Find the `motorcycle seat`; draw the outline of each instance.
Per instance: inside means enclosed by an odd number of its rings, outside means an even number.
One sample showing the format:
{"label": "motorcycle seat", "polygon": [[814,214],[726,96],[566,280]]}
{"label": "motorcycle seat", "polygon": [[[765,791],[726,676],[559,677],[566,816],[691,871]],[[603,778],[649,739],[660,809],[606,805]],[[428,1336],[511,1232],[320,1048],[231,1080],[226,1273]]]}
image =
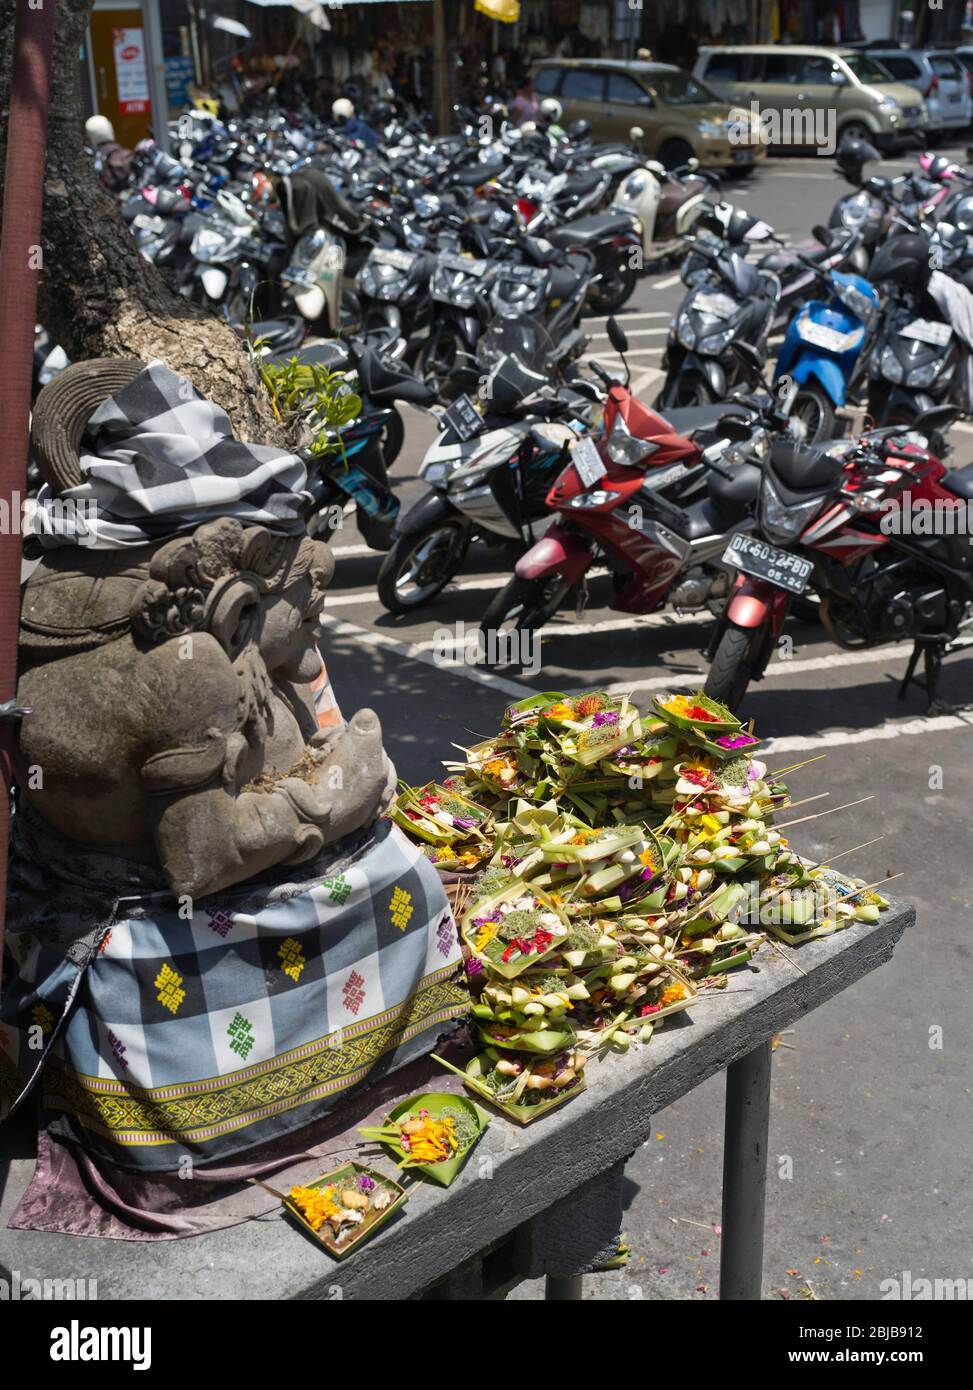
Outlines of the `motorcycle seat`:
{"label": "motorcycle seat", "polygon": [[813,492],[826,490],[841,473],[845,462],[843,458],[830,456],[825,452],[828,444],[810,445],[777,439],[771,446],[770,460],[773,471],[784,486],[795,492]]}
{"label": "motorcycle seat", "polygon": [[561,227],[545,230],[545,238],[554,245],[563,249],[582,248],[599,243],[613,236],[626,234],[632,231],[632,217],[627,214],[597,213],[568,223]]}
{"label": "motorcycle seat", "polygon": [[[268,359],[271,363],[286,364],[296,357],[300,365],[325,367],[330,370],[344,370],[350,365],[350,354],[346,345],[337,341],[326,341],[312,345],[300,347],[294,350],[281,350],[270,355]],[[258,336],[267,323],[273,325],[281,320],[271,320],[264,323],[255,323],[252,328]]]}
{"label": "motorcycle seat", "polygon": [[477,187],[498,176],[506,168],[506,159],[502,157],[488,161],[478,162],[464,167],[457,171],[452,180],[460,186],[469,187]]}
{"label": "motorcycle seat", "polygon": [[585,171],[583,172],[574,172],[568,175],[565,187],[565,191],[578,196],[586,194],[598,185],[602,180],[602,175],[597,171]]}
{"label": "motorcycle seat", "polygon": [[716,404],[681,408],[669,411],[664,409],[661,413],[673,429],[685,437],[690,437],[698,431],[715,425],[723,416],[730,415],[749,416],[751,412],[745,407],[729,403]]}
{"label": "motorcycle seat", "polygon": [[943,485],[956,496],[973,501],[973,464],[969,464],[963,468],[950,470],[942,481]]}
{"label": "motorcycle seat", "polygon": [[359,358],[358,371],[363,392],[375,402],[388,404],[399,401],[415,404],[427,404],[436,399],[436,392],[406,369],[395,370],[372,349],[366,349]]}
{"label": "motorcycle seat", "polygon": [[[757,269],[771,271],[778,274],[803,268],[793,251],[783,250],[775,250],[767,253],[757,261]],[[802,254],[806,259],[819,264],[830,254],[829,248],[822,246],[816,246],[809,249],[803,249]]]}

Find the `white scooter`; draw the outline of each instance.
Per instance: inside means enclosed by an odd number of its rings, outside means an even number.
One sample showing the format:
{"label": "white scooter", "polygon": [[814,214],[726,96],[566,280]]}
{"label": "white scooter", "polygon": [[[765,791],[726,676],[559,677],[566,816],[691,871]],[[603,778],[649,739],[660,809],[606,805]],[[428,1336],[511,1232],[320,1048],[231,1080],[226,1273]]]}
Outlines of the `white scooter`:
{"label": "white scooter", "polygon": [[[643,265],[649,266],[681,255],[684,250],[683,240],[704,210],[704,194],[714,183],[709,175],[698,175],[699,161],[692,157],[683,169],[669,170],[656,161],[647,159],[641,167],[634,170],[622,180],[611,206],[613,211],[623,212],[637,218],[642,227]],[[630,139],[637,147],[644,133],[641,127],[635,126],[630,129]]]}

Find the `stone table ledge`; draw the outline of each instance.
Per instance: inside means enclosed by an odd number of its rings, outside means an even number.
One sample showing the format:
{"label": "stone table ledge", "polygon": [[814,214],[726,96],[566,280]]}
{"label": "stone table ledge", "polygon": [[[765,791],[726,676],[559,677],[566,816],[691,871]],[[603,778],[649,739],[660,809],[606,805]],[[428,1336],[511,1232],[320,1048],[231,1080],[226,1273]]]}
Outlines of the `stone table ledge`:
{"label": "stone table ledge", "polygon": [[[186,1239],[147,1242],[86,1238],[7,1229],[6,1224],[33,1171],[32,1159],[16,1158],[10,1163],[0,1208],[0,1272],[4,1277],[97,1279],[98,1299],[405,1299],[429,1288],[562,1198],[624,1160],[652,1135],[652,1116],[889,960],[905,929],[915,921],[915,908],[895,901],[875,925],[858,923],[831,936],[786,950],[800,970],[767,944],[759,951],[756,964],[731,973],[726,990],[705,991],[692,1010],[672,1016],[648,1045],[588,1063],[588,1090],[547,1117],[523,1129],[498,1113],[456,1181],[446,1190],[417,1179],[403,1212],[346,1262],[338,1263],[316,1250],[278,1211],[240,1225]],[[444,1071],[439,1090],[462,1091],[459,1079]]]}

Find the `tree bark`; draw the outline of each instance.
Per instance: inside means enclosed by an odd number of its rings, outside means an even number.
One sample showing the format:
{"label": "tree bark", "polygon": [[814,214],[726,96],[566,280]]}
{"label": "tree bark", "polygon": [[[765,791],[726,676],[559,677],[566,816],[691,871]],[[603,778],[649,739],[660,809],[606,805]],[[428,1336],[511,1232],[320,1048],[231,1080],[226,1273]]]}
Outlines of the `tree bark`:
{"label": "tree bark", "polygon": [[[140,255],[115,201],[102,187],[84,150],[77,59],[94,0],[57,0],[46,166],[38,315],[72,361],[95,357],[132,356],[147,360],[160,357],[170,368],[189,377],[199,393],[226,409],[238,438],[248,442],[285,443],[284,436],[239,339],[225,323],[188,302],[171,289],[157,269]],[[9,76],[15,0],[0,0],[0,181],[5,160],[6,118],[9,102]]]}

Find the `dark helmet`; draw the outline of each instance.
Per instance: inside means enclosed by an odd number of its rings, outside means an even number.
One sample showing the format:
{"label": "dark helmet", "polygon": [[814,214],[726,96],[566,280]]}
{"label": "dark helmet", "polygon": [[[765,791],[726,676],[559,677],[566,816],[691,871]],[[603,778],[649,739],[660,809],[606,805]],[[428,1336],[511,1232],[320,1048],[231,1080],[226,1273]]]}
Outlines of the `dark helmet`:
{"label": "dark helmet", "polygon": [[949,223],[942,222],[937,224],[932,236],[929,254],[929,262],[931,267],[945,270],[954,267],[969,255],[969,247],[966,233],[958,227]]}
{"label": "dark helmet", "polygon": [[877,250],[872,260],[867,276],[874,284],[891,283],[915,290],[926,289],[931,271],[929,245],[925,237],[918,234],[909,233],[893,237]]}
{"label": "dark helmet", "polygon": [[863,164],[867,162],[878,161],[881,157],[879,151],[869,142],[858,137],[846,135],[842,137],[836,152],[836,162],[842,173],[850,174],[856,177],[860,176]]}
{"label": "dark helmet", "polygon": [[953,224],[963,232],[967,234],[973,233],[973,195],[967,195],[960,199],[953,210],[952,217]]}
{"label": "dark helmet", "polygon": [[575,142],[579,142],[588,138],[591,132],[591,127],[590,122],[584,119],[579,119],[572,122],[566,129],[566,133],[570,140]]}

